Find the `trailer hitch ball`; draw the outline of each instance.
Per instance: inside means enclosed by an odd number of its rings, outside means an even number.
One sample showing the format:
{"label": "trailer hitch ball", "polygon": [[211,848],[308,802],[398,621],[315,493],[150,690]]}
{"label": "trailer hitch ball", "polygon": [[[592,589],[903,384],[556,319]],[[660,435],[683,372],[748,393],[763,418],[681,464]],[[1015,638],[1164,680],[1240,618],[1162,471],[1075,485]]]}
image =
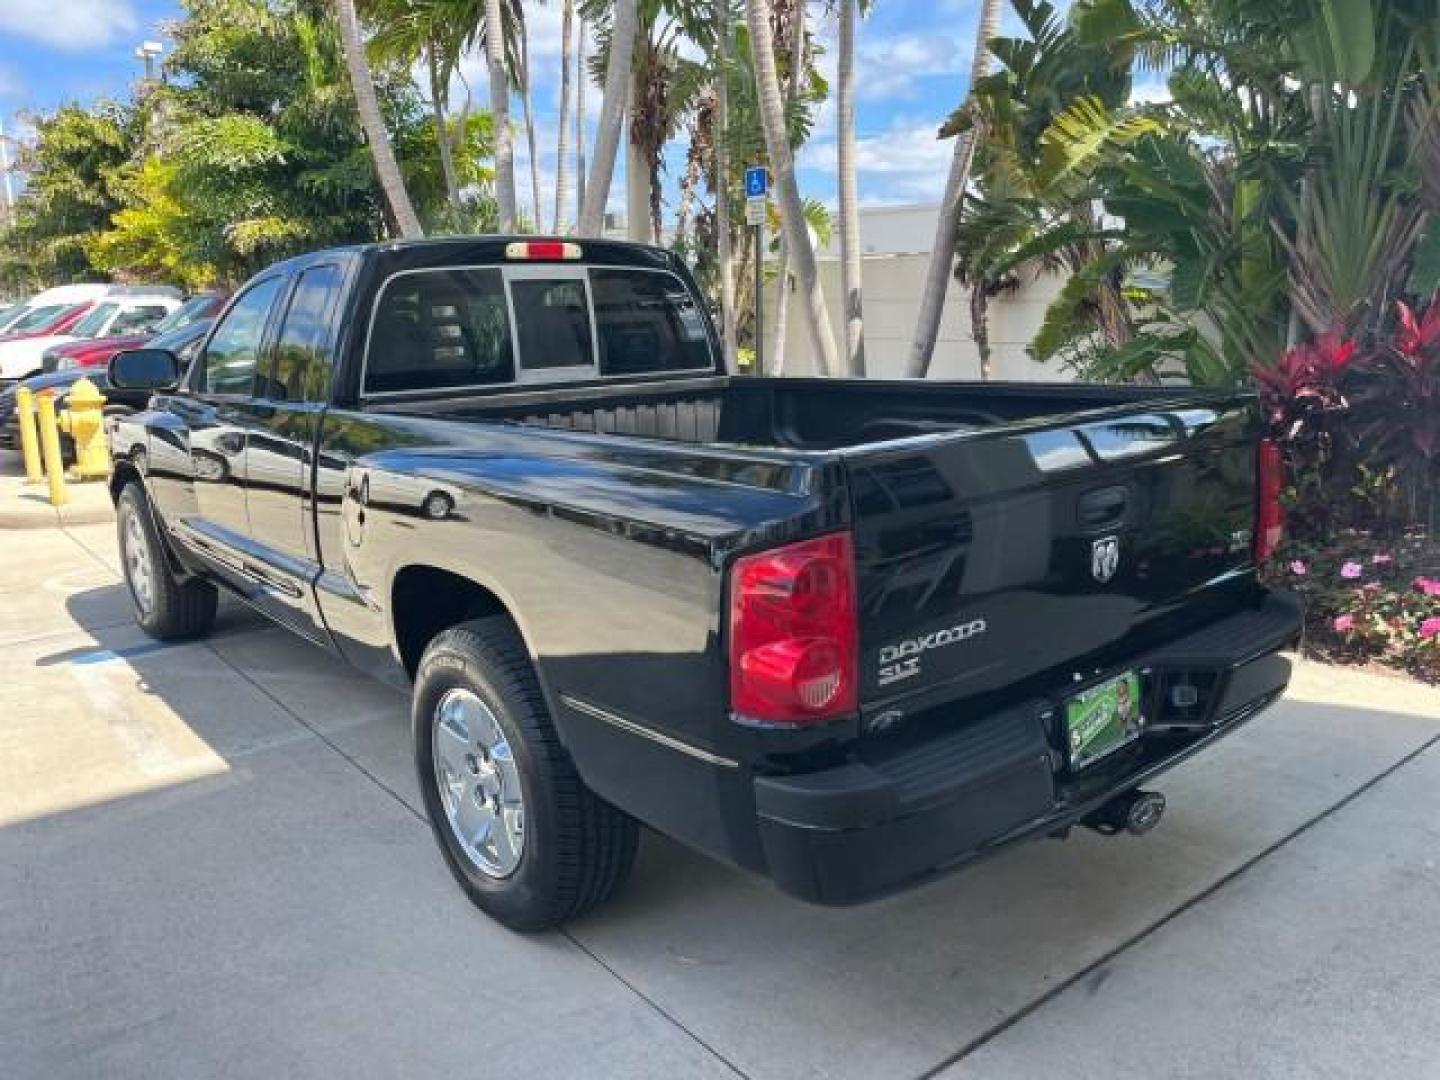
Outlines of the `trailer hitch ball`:
{"label": "trailer hitch ball", "polygon": [[1105,835],[1115,835],[1123,831],[1138,836],[1149,832],[1160,822],[1167,804],[1163,794],[1135,789],[1116,797],[1083,821],[1085,825]]}

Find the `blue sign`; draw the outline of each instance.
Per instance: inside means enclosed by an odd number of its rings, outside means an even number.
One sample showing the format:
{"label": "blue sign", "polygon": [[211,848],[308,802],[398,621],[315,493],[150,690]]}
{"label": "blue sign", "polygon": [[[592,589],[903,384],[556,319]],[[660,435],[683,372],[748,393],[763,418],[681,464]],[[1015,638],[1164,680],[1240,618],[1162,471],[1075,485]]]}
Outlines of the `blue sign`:
{"label": "blue sign", "polygon": [[746,196],[750,198],[764,197],[768,190],[768,172],[764,166],[751,166],[746,168],[745,175],[745,188]]}

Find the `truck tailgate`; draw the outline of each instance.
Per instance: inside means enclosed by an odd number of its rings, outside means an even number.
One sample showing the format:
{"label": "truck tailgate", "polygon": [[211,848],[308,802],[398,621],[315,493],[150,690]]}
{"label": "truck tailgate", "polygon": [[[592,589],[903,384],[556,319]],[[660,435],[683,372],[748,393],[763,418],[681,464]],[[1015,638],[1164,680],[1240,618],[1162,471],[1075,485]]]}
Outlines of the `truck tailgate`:
{"label": "truck tailgate", "polygon": [[1049,687],[1088,677],[1135,642],[1152,643],[1245,604],[1249,587],[1259,417],[1252,398],[1240,394],[1112,409],[986,431],[934,435],[856,449],[845,456],[851,491],[860,609],[861,702],[867,721],[891,712],[897,717],[1005,687],[1020,692],[1027,680]]}

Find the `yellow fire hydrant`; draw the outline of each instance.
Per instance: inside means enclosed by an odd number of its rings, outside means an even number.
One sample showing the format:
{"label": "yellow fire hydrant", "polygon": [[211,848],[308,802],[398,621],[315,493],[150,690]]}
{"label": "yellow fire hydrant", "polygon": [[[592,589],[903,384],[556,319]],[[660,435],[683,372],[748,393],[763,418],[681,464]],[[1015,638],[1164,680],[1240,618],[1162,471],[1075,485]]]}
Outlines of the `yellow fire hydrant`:
{"label": "yellow fire hydrant", "polygon": [[82,377],[72,387],[68,396],[68,408],[59,415],[60,428],[71,436],[75,449],[75,461],[74,472],[79,479],[103,478],[109,475],[111,462],[104,436],[104,421],[103,410],[106,400],[92,381]]}

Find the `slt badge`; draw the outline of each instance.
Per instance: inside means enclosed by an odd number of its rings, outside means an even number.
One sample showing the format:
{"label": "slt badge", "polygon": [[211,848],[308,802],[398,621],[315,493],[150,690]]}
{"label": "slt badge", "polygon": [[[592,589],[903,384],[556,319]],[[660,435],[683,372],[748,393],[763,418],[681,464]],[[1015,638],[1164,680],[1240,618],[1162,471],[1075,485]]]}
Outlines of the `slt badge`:
{"label": "slt badge", "polygon": [[1111,536],[1094,541],[1092,545],[1091,572],[1096,581],[1103,584],[1112,580],[1118,571],[1120,560],[1120,542],[1118,536]]}

